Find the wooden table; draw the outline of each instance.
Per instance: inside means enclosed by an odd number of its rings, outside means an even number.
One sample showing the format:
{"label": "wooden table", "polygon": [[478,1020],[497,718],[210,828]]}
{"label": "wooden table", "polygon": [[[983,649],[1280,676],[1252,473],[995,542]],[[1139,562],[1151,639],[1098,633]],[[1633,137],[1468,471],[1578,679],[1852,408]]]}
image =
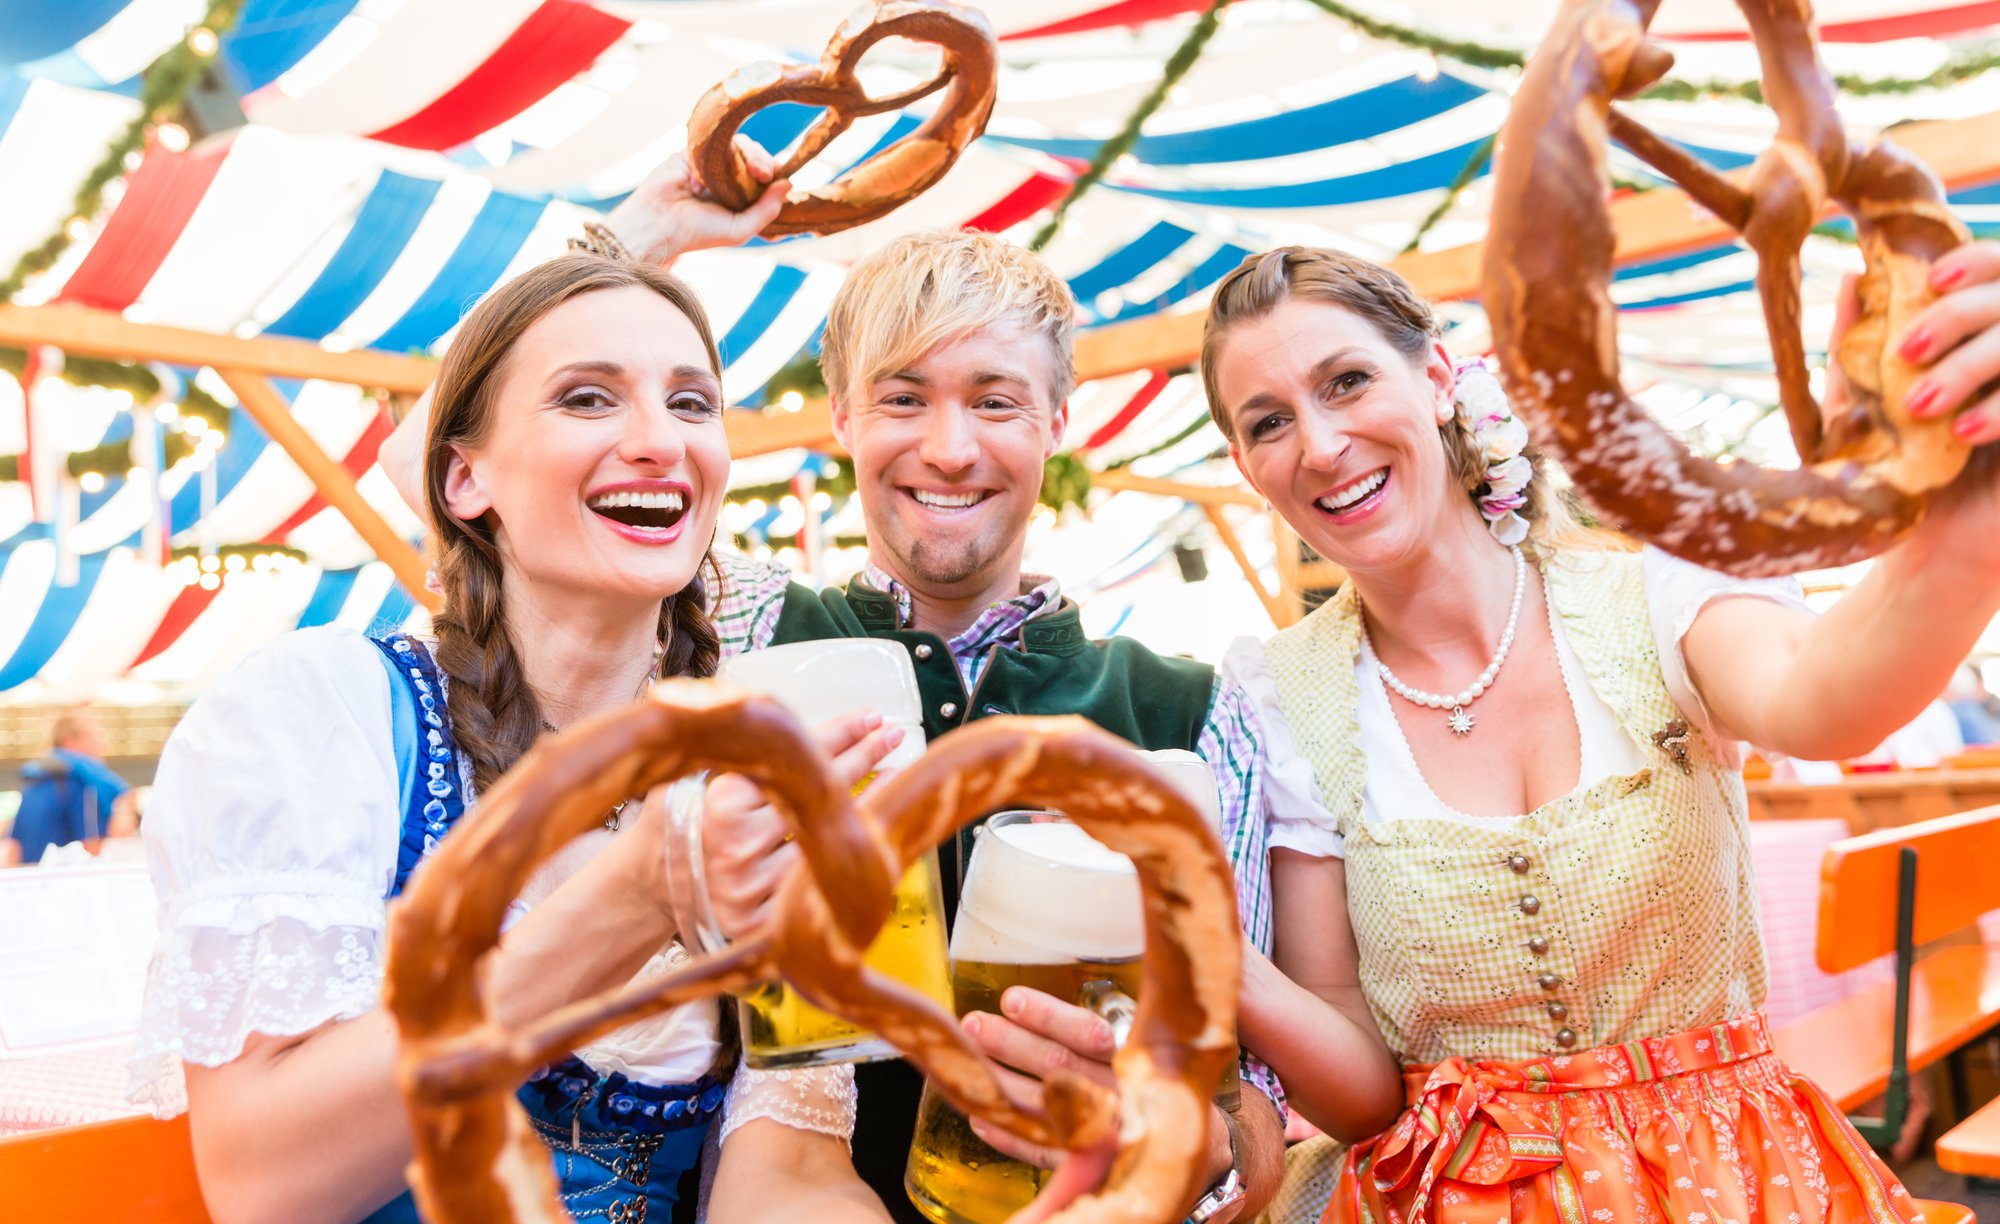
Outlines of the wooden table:
{"label": "wooden table", "polygon": [[1813,785],[1794,782],[1754,781],[1746,784],[1752,820],[1842,819],[1854,835],[2000,803],[2000,768],[1944,769],[1854,774],[1833,785]]}

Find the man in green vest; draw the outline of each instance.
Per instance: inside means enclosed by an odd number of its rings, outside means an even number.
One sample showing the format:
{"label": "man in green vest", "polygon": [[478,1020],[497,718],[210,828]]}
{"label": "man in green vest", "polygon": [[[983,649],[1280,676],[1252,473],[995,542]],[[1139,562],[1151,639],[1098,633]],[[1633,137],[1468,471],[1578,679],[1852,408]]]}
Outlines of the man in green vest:
{"label": "man in green vest", "polygon": [[[1066,285],[1035,254],[986,234],[933,230],[900,238],[855,266],[831,306],[821,352],[836,437],[852,458],[868,536],[868,564],[845,588],[787,587],[768,643],[869,635],[906,646],[919,681],[927,740],[976,719],[1002,714],[1079,714],[1143,748],[1195,750],[1217,771],[1227,837],[1242,872],[1264,869],[1255,723],[1239,693],[1219,686],[1212,667],[1159,655],[1128,639],[1091,641],[1054,579],[1022,573],[1027,530],[1040,493],[1045,461],[1061,446],[1072,386],[1073,299]],[[1275,1190],[1282,1161],[1282,1127],[1269,1074],[1253,1064],[1242,1109],[1212,1124],[1210,1193],[1193,1209],[1197,1219],[1251,1218]],[[1017,988],[1003,1000],[1008,1015],[969,1017],[968,1032],[995,1059],[1034,1076],[1081,1059],[1109,1079],[1110,1032],[1096,1015],[1046,995]],[[752,922],[793,854],[774,813],[740,792],[732,798],[711,790],[711,808],[722,822],[703,841],[728,849],[710,858],[711,892],[736,898],[721,916],[725,929]],[[901,1190],[922,1080],[907,1062],[860,1066],[859,1117],[853,1147],[856,1167],[899,1219],[921,1221]],[[940,848],[948,916],[955,911],[966,841]],[[1055,1158],[1003,1135],[988,1139],[1011,1154],[1046,1164]],[[1268,949],[1268,914],[1244,914],[1247,930]]]}

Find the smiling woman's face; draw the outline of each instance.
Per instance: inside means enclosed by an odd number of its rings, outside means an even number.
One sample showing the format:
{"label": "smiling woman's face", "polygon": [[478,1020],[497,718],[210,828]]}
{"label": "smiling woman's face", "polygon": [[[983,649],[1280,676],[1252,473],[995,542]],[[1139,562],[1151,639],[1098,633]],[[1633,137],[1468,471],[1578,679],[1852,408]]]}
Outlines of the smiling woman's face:
{"label": "smiling woman's face", "polygon": [[1232,439],[1232,454],[1246,478],[1319,554],[1353,571],[1390,569],[1422,553],[1440,533],[1448,516],[1476,512],[1452,475],[1439,434],[1439,409],[1451,405],[1453,371],[1440,345],[1414,359],[1404,356],[1372,323],[1340,305],[1291,297],[1261,316],[1231,326],[1222,341],[1212,373]]}
{"label": "smiling woman's face", "polygon": [[661,601],[691,581],[710,543],[730,468],[721,387],[699,333],[680,309],[648,287],[623,286],[584,293],[556,306],[521,334],[499,372],[489,427],[476,445],[454,445],[444,485],[446,505],[455,517],[489,523],[509,577],[582,593]]}

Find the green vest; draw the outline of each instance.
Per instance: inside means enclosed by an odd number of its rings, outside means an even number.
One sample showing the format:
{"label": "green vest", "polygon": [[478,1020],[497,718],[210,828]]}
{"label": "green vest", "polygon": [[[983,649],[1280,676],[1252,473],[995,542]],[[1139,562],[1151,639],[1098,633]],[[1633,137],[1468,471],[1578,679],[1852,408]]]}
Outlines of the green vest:
{"label": "green vest", "polygon": [[910,652],[924,706],[924,731],[931,742],[968,720],[999,714],[1078,714],[1144,749],[1195,749],[1213,695],[1215,669],[1193,661],[1159,656],[1133,640],[1117,638],[1093,643],[1084,635],[1077,606],[1066,599],[1058,609],[1033,618],[1022,628],[1020,648],[996,647],[972,691],[968,694],[944,639],[932,633],[898,628],[895,598],[859,585],[816,592],[795,583],[787,592],[773,643],[865,636],[902,643]]}

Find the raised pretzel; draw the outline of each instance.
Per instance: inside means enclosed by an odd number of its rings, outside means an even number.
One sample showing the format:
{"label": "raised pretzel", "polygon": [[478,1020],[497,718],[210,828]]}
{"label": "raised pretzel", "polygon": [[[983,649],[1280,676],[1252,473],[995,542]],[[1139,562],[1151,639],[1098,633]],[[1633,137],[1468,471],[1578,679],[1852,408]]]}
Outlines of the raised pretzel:
{"label": "raised pretzel", "polygon": [[[1614,525],[1691,560],[1747,576],[1851,563],[1881,551],[1919,520],[1927,492],[1952,481],[1970,450],[1949,433],[1950,418],[1913,419],[1903,401],[1919,373],[1893,349],[1906,323],[1935,297],[1926,281],[1931,261],[1968,239],[1930,171],[1888,141],[1850,142],[1835,111],[1832,82],[1818,59],[1809,0],[1738,0],[1759,51],[1764,92],[1780,121],[1776,139],[1741,179],[1725,177],[1612,106],[1661,78],[1672,56],[1646,37],[1658,0],[1567,0],[1553,30],[1528,64],[1500,139],[1491,230],[1484,257],[1485,302],[1509,393],[1594,506]],[[1759,258],[1758,284],[1775,358],[1778,387],[1803,467],[1788,472],[1694,456],[1627,395],[1619,380],[1615,306],[1609,293],[1616,238],[1608,214],[1607,136],[1650,163],[1741,234]],[[1829,202],[1854,221],[1867,266],[1860,288],[1862,313],[1833,354],[1853,395],[1847,412],[1828,418],[1810,393],[1800,321],[1800,247]]]}
{"label": "raised pretzel", "polygon": [[[1235,1050],[1234,1024],[1240,950],[1230,869],[1202,814],[1124,743],[1079,718],[988,718],[943,738],[921,759],[853,801],[831,779],[811,738],[776,702],[701,681],[663,681],[643,704],[593,719],[536,747],[485,796],[476,812],[431,855],[391,913],[384,999],[401,1032],[397,1071],[417,1140],[409,1181],[430,1224],[565,1221],[548,1153],[510,1093],[538,1065],[599,1035],[665,1009],[782,976],[813,1004],[877,1032],[901,1048],[956,1106],[1034,1142],[1076,1149],[1100,1141],[1116,1125],[1121,1148],[1105,1187],[1054,1217],[1069,1224],[1165,1224],[1197,1191],[1209,1099]],[[861,956],[892,911],[892,888],[909,864],[958,828],[1002,806],[1054,807],[1135,863],[1144,898],[1146,937],[1137,1020],[1115,1060],[1119,1098],[1076,1076],[1048,1080],[1043,1112],[1014,1106],[1002,1092],[990,1065],[949,1015],[923,996],[864,967]],[[793,827],[804,862],[780,885],[771,926],[663,977],[571,1004],[515,1032],[499,1028],[486,1013],[479,990],[480,960],[497,946],[502,915],[538,865],[625,797],[703,769],[736,773],[760,785]]]}
{"label": "raised pretzel", "polygon": [[[980,11],[939,0],[883,0],[855,11],[837,30],[818,64],[786,66],[762,61],[739,69],[700,98],[689,120],[689,159],[717,201],[737,212],[748,208],[762,193],[733,137],[752,114],[782,100],[827,108],[781,161],[776,177],[788,178],[859,118],[900,109],[942,88],[946,91],[933,114],[916,129],[824,187],[790,194],[776,219],[762,231],[765,236],[836,232],[883,216],[938,182],[968,144],[983,132],[995,101],[997,46],[991,27]],[[870,98],[854,75],[868,49],[889,36],[934,43],[945,51],[938,75],[916,87],[883,98]]]}

